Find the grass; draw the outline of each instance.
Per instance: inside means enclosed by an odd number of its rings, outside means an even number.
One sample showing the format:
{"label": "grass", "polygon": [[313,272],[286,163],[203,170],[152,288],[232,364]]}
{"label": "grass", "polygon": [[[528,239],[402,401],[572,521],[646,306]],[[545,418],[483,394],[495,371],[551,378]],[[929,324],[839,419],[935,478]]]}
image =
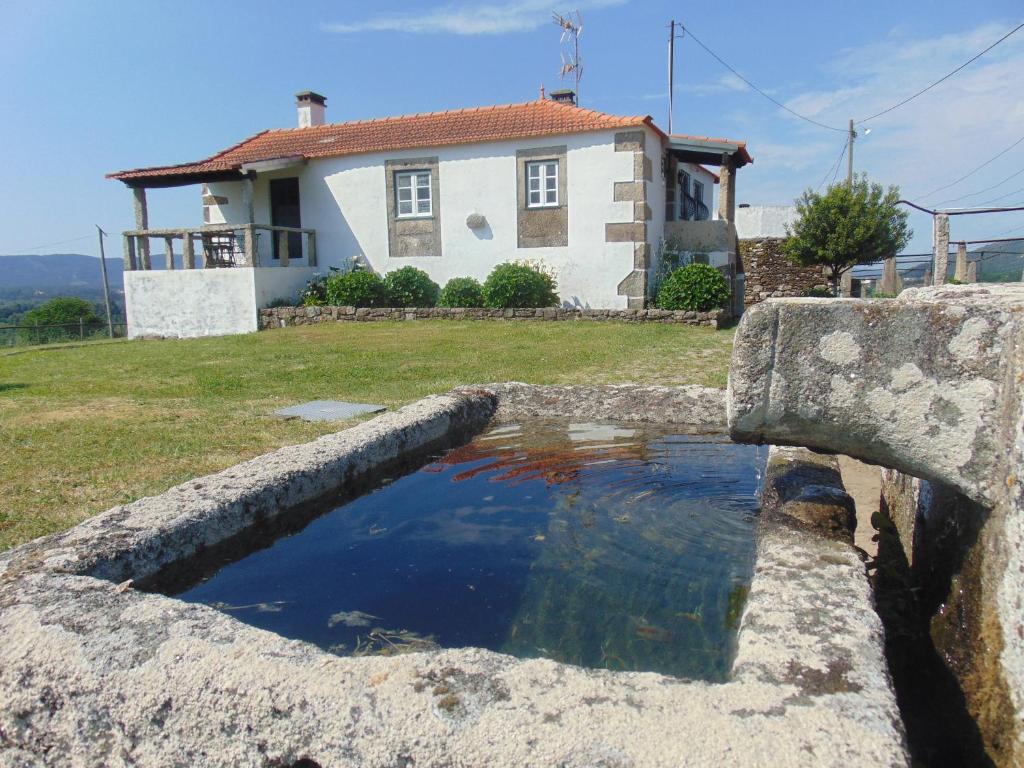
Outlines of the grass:
{"label": "grass", "polygon": [[674,325],[598,323],[522,323],[425,321],[412,323],[329,324],[277,330],[251,335],[180,341],[132,341],[29,351],[0,358],[0,550],[65,528],[114,505],[157,493],[189,478],[214,472],[255,455],[339,429],[339,424],[279,420],[268,415],[276,408],[313,399],[344,399],[398,406],[460,384],[516,380],[540,384],[625,382],[725,386],[733,332]]}

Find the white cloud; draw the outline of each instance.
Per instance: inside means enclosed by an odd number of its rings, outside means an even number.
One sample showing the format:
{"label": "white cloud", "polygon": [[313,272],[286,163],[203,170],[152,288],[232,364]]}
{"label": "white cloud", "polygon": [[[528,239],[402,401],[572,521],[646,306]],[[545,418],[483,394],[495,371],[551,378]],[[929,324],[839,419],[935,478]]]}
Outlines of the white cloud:
{"label": "white cloud", "polygon": [[[384,31],[423,34],[493,35],[532,30],[551,22],[552,0],[520,0],[512,3],[484,5],[466,4],[448,4],[424,11],[377,16],[355,21],[325,23],[320,27],[325,31],[342,34],[349,34]],[[588,0],[574,3],[573,8],[584,10],[620,5],[628,0]]]}
{"label": "white cloud", "polygon": [[721,75],[715,80],[703,83],[679,85],[676,90],[680,92],[703,96],[728,92],[741,92],[750,90],[744,81],[730,72]]}
{"label": "white cloud", "polygon": [[[905,105],[859,127],[854,153],[855,171],[866,171],[874,182],[899,185],[905,198],[935,205],[993,185],[1024,166],[1024,143],[961,183],[930,196],[925,194],[962,176],[1024,136],[1024,35],[1021,31],[959,73]],[[1013,24],[989,23],[958,33],[916,40],[908,30],[897,30],[868,45],[843,51],[820,75],[820,81],[833,85],[797,93],[785,100],[786,106],[826,124],[845,128],[848,118],[863,119],[901,101],[946,74],[1002,36]],[[748,143],[757,163],[739,174],[740,199],[754,203],[788,202],[807,187],[816,187],[836,161],[843,138],[842,133],[829,134],[765,103],[744,121]],[[992,216],[958,217],[953,223],[953,239],[994,236],[1020,220],[1021,214]],[[930,246],[930,222],[927,216],[914,214],[915,241],[910,249],[925,250]],[[952,205],[976,205],[1018,188],[1018,178],[983,195],[971,197]],[[1004,204],[1024,202],[1024,194],[1000,201]],[[836,175],[845,176],[845,159]]]}

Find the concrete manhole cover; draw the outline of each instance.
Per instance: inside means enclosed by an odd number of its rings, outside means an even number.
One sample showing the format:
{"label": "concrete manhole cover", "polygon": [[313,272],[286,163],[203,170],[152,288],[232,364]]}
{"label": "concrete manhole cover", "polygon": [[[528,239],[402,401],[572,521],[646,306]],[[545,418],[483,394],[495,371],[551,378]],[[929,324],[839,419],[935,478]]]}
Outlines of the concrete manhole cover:
{"label": "concrete manhole cover", "polygon": [[296,405],[274,411],[274,415],[286,419],[292,419],[297,418],[308,421],[342,421],[361,415],[385,411],[387,407],[380,405],[329,400],[317,400]]}

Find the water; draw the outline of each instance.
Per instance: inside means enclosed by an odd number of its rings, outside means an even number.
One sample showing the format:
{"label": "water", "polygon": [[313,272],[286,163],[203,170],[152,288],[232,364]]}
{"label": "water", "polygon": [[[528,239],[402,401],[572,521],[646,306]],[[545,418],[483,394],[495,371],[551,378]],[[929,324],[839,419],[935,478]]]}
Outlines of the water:
{"label": "water", "polygon": [[734,654],[737,625],[752,574],[758,483],[763,456],[753,447],[647,427],[619,425],[528,423],[495,428],[406,476],[321,515],[301,530],[226,566],[178,596],[184,600],[210,604],[247,623],[342,654],[386,654],[440,647],[479,646],[523,657],[541,656],[588,667],[654,671],[692,679],[725,680]]}

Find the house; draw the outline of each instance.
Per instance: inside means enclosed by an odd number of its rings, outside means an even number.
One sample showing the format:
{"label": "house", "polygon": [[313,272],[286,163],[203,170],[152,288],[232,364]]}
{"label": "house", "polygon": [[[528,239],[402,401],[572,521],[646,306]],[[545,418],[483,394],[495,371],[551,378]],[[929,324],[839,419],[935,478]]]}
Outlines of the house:
{"label": "house", "polygon": [[[525,260],[542,264],[556,275],[562,305],[598,308],[641,307],[648,296],[663,239],[672,238],[680,252],[703,254],[733,280],[739,271],[734,220],[736,169],[752,161],[743,142],[665,134],[649,116],[616,116],[578,107],[571,91],[560,91],[531,102],[333,124],[326,122],[326,98],[308,90],[297,95],[298,127],[264,131],[198,162],[121,171],[107,175],[132,188],[137,228],[124,233],[126,304],[130,335],[195,336],[255,331],[258,309],[276,299],[294,298],[314,274],[359,263],[382,274],[408,264],[423,269],[441,285],[454,276],[483,278],[500,262]],[[146,190],[201,184],[204,224],[185,228],[150,228]],[[163,241],[163,250],[181,252],[180,269],[169,259],[167,270],[152,270],[151,240]],[[714,184],[720,187],[717,219],[711,217]],[[702,166],[718,166],[718,176]]]}

